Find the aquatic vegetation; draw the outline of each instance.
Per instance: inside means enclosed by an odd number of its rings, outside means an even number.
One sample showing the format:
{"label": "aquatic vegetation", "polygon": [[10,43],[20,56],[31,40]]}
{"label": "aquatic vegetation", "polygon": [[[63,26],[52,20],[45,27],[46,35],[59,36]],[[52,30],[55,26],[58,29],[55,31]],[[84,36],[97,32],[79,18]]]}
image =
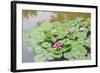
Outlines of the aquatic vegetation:
{"label": "aquatic vegetation", "polygon": [[40,26],[34,27],[33,28],[30,32],[24,33],[23,32],[24,39],[28,44],[31,48],[31,51],[36,55],[33,57],[33,61],[38,62],[48,61],[65,60],[86,60],[91,58],[91,51],[90,53],[91,49],[90,44],[91,43],[90,38],[91,40],[90,33],[91,35],[90,26],[91,23],[90,18],[85,19],[82,17],[78,18],[76,18],[72,20],[62,23],[58,22],[59,21],[51,22],[44,22],[39,25]]}
{"label": "aquatic vegetation", "polygon": [[57,11],[53,12],[55,14],[51,16],[51,21],[50,19],[51,22],[58,21],[62,23],[66,22],[73,19],[73,18],[78,17],[84,17],[86,20],[86,18],[90,18],[91,16],[91,14],[90,13],[86,13],[76,12],[72,13],[74,12],[57,12],[59,11],[55,12]]}

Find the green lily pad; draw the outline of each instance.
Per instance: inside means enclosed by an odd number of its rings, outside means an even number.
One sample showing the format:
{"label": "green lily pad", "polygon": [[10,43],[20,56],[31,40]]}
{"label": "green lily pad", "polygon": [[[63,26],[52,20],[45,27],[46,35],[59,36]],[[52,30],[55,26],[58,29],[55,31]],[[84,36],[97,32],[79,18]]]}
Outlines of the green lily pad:
{"label": "green lily pad", "polygon": [[48,61],[49,60],[53,60],[54,59],[49,52],[45,49],[42,50],[44,50],[44,54]]}
{"label": "green lily pad", "polygon": [[77,60],[85,60],[86,58],[86,57],[82,55],[78,55],[74,58]]}
{"label": "green lily pad", "polygon": [[71,46],[66,46],[63,48],[63,52],[65,52],[71,49]]}
{"label": "green lily pad", "polygon": [[62,56],[62,54],[55,54],[51,52],[50,51],[50,55],[54,58],[61,58]]}
{"label": "green lily pad", "polygon": [[65,45],[68,45],[72,43],[73,41],[67,38],[65,40],[64,38],[61,42]]}
{"label": "green lily pad", "polygon": [[54,48],[49,48],[47,49],[49,53],[50,52],[51,52],[55,54],[61,54],[63,52],[63,48],[61,48],[57,50]]}
{"label": "green lily pad", "polygon": [[78,56],[85,56],[87,54],[87,50],[86,49],[82,47],[78,48],[74,47],[76,48],[72,49],[73,56],[76,58]]}
{"label": "green lily pad", "polygon": [[68,60],[73,58],[73,56],[72,52],[65,52],[63,56],[64,56],[64,58],[68,59]]}
{"label": "green lily pad", "polygon": [[44,52],[41,46],[37,45],[36,44],[33,48],[33,51],[37,54],[43,53]]}
{"label": "green lily pad", "polygon": [[35,56],[34,59],[35,62],[42,62],[46,61],[46,59],[44,55],[45,54],[39,54]]}
{"label": "green lily pad", "polygon": [[70,34],[67,35],[68,39],[73,40],[75,40],[76,37],[74,35]]}
{"label": "green lily pad", "polygon": [[47,48],[51,47],[51,44],[48,42],[43,42],[41,45],[42,47]]}

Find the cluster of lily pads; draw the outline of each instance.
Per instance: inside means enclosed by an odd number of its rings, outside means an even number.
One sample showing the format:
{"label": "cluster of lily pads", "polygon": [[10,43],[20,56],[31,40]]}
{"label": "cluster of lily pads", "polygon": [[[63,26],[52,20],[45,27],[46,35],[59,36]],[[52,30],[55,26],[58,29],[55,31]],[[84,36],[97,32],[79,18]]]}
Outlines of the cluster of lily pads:
{"label": "cluster of lily pads", "polygon": [[57,21],[53,22],[44,22],[39,25],[40,26],[34,27],[30,30],[32,31],[22,34],[24,35],[24,39],[28,44],[31,51],[32,52],[33,52],[35,56],[33,56],[33,61],[38,62],[50,61],[63,60],[86,60],[91,58],[91,50],[90,46],[91,40],[90,42],[91,35],[90,37],[91,32],[90,27],[90,18],[84,19],[83,17],[80,17],[76,18],[65,23],[61,23]]}

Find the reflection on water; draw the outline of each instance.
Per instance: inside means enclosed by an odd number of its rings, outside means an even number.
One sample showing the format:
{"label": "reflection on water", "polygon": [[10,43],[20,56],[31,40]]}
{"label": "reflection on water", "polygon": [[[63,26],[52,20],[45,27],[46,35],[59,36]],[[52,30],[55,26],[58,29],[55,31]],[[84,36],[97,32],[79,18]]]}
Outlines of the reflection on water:
{"label": "reflection on water", "polygon": [[[37,11],[37,15],[36,16],[32,16],[28,18],[28,19],[23,17],[23,32],[29,32],[33,26],[34,27],[38,25],[37,24],[40,22],[42,22],[46,21],[46,22],[50,20],[51,19],[51,15],[55,14],[52,12],[51,12]],[[33,58],[34,54],[28,51],[27,47],[28,49],[28,45],[27,44],[24,40],[23,42],[23,47],[22,51],[23,49],[22,54],[22,61],[25,62],[33,62]]]}
{"label": "reflection on water", "polygon": [[37,11],[37,15],[35,16],[33,16],[29,18],[28,19],[23,17],[23,32],[27,32],[30,31],[31,28],[35,26],[38,26],[36,25],[40,22],[49,21],[51,19],[51,15],[55,14],[52,12],[47,12],[41,11]]}

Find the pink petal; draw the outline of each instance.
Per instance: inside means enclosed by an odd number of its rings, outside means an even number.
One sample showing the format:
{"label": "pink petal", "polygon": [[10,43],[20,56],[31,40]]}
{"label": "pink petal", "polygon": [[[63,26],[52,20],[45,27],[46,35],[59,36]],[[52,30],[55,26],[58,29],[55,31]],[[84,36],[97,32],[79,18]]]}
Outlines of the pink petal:
{"label": "pink petal", "polygon": [[72,28],[68,28],[67,31],[68,33],[72,33],[73,31],[73,29]]}
{"label": "pink petal", "polygon": [[53,48],[59,49],[60,47],[61,49],[61,44],[62,46],[61,42],[57,41],[59,42],[55,42],[53,46]]}

